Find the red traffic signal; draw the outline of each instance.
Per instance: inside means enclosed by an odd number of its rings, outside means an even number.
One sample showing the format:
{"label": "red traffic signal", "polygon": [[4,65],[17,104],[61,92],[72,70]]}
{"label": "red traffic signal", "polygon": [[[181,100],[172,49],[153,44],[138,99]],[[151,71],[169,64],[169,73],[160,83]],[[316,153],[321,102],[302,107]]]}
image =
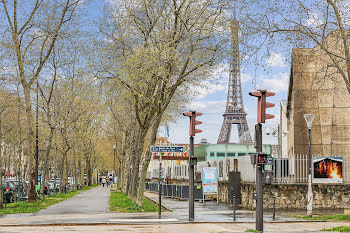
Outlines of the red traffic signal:
{"label": "red traffic signal", "polygon": [[258,97],[258,103],[257,122],[260,123],[265,123],[265,120],[268,119],[273,119],[274,117],[274,115],[268,114],[266,114],[266,108],[274,107],[275,105],[276,104],[266,102],[266,97],[274,96],[276,94],[273,92],[269,92],[266,90],[261,90],[257,91],[249,92],[249,95]]}
{"label": "red traffic signal", "polygon": [[185,116],[189,116],[190,118],[190,131],[189,135],[191,136],[195,136],[196,133],[200,133],[203,131],[199,129],[196,129],[196,125],[198,125],[202,124],[202,121],[198,121],[196,120],[196,116],[200,116],[204,114],[194,111],[189,111],[191,112],[186,112],[182,114]]}

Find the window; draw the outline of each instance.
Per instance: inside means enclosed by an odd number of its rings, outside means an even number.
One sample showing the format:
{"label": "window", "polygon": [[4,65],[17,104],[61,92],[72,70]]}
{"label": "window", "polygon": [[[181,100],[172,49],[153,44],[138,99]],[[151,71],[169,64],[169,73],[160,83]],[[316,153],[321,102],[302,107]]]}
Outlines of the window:
{"label": "window", "polygon": [[214,152],[210,152],[210,157],[214,157],[215,155],[215,153]]}
{"label": "window", "polygon": [[228,157],[234,157],[235,155],[235,153],[228,153]]}
{"label": "window", "polygon": [[238,153],[238,156],[243,156],[247,155],[247,153]]}
{"label": "window", "polygon": [[220,153],[222,152],[218,153],[217,152],[217,157],[220,158],[224,158],[225,157],[225,153]]}

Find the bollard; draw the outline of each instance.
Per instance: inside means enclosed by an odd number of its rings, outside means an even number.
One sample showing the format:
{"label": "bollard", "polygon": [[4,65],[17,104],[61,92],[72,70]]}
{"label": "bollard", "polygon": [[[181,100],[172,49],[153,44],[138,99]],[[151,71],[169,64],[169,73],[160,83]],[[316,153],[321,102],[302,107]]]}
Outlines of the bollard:
{"label": "bollard", "polygon": [[234,223],[236,220],[236,199],[234,195],[233,197],[233,217]]}
{"label": "bollard", "polygon": [[273,213],[272,218],[274,222],[275,220],[275,216],[276,202],[276,197],[274,194],[273,199]]}

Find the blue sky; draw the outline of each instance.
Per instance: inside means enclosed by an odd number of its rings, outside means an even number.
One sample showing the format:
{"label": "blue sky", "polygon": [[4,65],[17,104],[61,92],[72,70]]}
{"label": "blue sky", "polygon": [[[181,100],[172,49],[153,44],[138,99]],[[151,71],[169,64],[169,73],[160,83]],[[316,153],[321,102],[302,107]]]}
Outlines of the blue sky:
{"label": "blue sky", "polygon": [[[277,104],[276,106],[267,110],[268,113],[275,115],[275,118],[267,121],[263,129],[277,127],[279,120],[280,99],[287,99],[287,94],[289,78],[290,64],[286,61],[290,59],[277,52],[272,52],[270,56],[263,61],[264,65],[257,69],[253,64],[241,66],[242,91],[244,104],[246,109],[249,128],[253,137],[253,130],[256,123],[257,102],[257,98],[251,96],[247,93],[256,89],[266,89],[277,94],[273,97],[269,97],[269,102]],[[197,118],[204,123],[196,127],[203,130],[202,134],[197,134],[195,138],[195,143],[198,143],[202,138],[206,138],[209,143],[216,143],[218,138],[223,120],[222,114],[225,112],[229,74],[228,73],[228,64],[223,64],[214,71],[213,80],[217,79],[218,83],[205,82],[206,88],[201,87],[197,88],[197,94],[188,108],[202,112],[203,116]],[[188,140],[188,132],[189,122],[188,118],[180,117],[177,122],[169,125],[170,130],[169,141],[177,143],[186,143]],[[273,136],[268,136],[264,134],[263,141],[265,143],[277,144],[277,138]],[[231,142],[238,142],[237,126],[233,125],[231,137]],[[159,133],[161,137],[165,134],[162,128]]]}
{"label": "blue sky", "polygon": [[[246,109],[249,128],[253,137],[253,128],[256,123],[257,99],[248,95],[249,92],[258,89],[265,89],[276,92],[275,96],[269,98],[269,102],[277,104],[274,108],[268,109],[268,113],[276,115],[274,119],[268,120],[264,127],[276,127],[279,122],[279,103],[281,99],[286,99],[288,86],[290,65],[288,62],[289,57],[277,51],[276,52],[270,51],[269,57],[265,57],[263,61],[259,62],[263,64],[258,67],[247,57],[241,66],[242,91],[244,104]],[[224,62],[217,69],[213,70],[213,79],[205,82],[202,87],[197,87],[195,91],[197,94],[193,96],[193,102],[188,106],[188,110],[196,110],[204,114],[197,119],[204,123],[196,128],[203,129],[203,132],[195,137],[195,143],[198,143],[202,138],[206,138],[209,143],[216,143],[218,138],[223,120],[222,114],[225,112],[227,93],[229,74],[228,76],[229,64]],[[180,115],[179,118],[175,123],[168,123],[169,129],[169,141],[175,143],[187,143],[189,140],[188,133],[189,129],[189,119]],[[100,1],[92,0],[88,9],[95,9],[87,14],[95,18],[101,17],[104,5],[104,3],[110,0]],[[263,135],[263,143],[277,144],[277,137],[269,136]],[[238,142],[237,126],[233,125],[231,138],[231,142]],[[158,134],[160,136],[165,136],[165,127],[161,127]]]}

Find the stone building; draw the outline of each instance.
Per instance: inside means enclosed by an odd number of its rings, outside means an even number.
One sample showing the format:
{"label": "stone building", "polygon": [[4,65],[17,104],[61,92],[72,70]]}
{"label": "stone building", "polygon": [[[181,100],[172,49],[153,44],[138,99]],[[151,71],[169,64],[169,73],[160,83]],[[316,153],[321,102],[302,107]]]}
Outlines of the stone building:
{"label": "stone building", "polygon": [[[311,138],[311,153],[315,155],[330,156],[336,156],[349,154],[350,148],[350,97],[344,81],[339,72],[331,61],[330,57],[323,50],[317,47],[310,49],[292,49],[292,61],[290,75],[288,95],[286,116],[288,128],[288,155],[308,154],[308,129],[303,115],[307,113],[316,115],[312,123]],[[331,44],[334,53],[339,53],[338,47],[342,47],[332,35],[327,38],[326,43]],[[339,59],[339,65],[343,65]]]}

